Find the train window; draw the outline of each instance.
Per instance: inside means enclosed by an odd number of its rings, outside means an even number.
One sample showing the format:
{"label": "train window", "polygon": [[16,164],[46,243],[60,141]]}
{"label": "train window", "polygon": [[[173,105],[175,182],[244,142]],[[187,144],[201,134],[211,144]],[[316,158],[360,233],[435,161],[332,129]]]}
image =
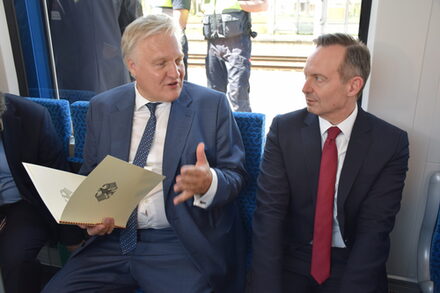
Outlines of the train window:
{"label": "train window", "polygon": [[[44,0],[32,10],[16,1],[17,21],[25,59],[29,93],[32,96],[48,96],[65,98],[74,101],[78,99],[88,99],[93,95],[127,82],[131,80],[121,58],[120,45],[121,33],[126,25],[140,15],[157,11],[151,5],[156,1],[142,0],[126,0],[120,1],[98,0]],[[322,33],[337,32],[345,32],[366,40],[371,0],[270,0],[268,11],[252,13],[252,30],[257,33],[252,42],[250,85],[249,100],[253,112],[261,112],[267,115],[267,128],[275,115],[304,107],[305,101],[301,90],[304,78],[302,71],[307,57],[313,49],[312,40]],[[188,81],[204,85],[208,85],[205,70],[205,58],[207,50],[207,43],[202,34],[203,9],[208,0],[191,0],[191,7],[186,29],[189,46]],[[45,26],[40,39],[27,30],[35,30],[29,22],[29,14],[40,14],[41,22]],[[45,40],[45,44],[33,49],[32,54],[26,53],[30,46],[35,45],[36,41]],[[39,66],[46,69],[40,72],[32,68]],[[45,76],[48,81],[42,84],[40,76]],[[48,51],[44,57],[40,52]],[[36,58],[43,64],[36,64]]]}
{"label": "train window", "polygon": [[[325,33],[344,32],[358,37],[365,42],[368,29],[369,11],[372,0],[271,0],[269,8],[266,12],[252,13],[252,29],[257,32],[256,38],[252,39],[252,53],[251,58],[252,68],[250,78],[250,104],[252,111],[266,114],[266,128],[268,131],[272,118],[276,115],[305,107],[305,100],[301,90],[304,81],[303,68],[307,57],[314,48],[313,41],[318,35]],[[202,5],[203,0],[197,0],[193,3],[186,31],[189,41],[189,60],[188,77],[190,81],[207,86],[205,70],[205,58],[207,50],[207,43],[203,37],[200,25],[203,16]],[[361,19],[365,20],[360,27]]]}

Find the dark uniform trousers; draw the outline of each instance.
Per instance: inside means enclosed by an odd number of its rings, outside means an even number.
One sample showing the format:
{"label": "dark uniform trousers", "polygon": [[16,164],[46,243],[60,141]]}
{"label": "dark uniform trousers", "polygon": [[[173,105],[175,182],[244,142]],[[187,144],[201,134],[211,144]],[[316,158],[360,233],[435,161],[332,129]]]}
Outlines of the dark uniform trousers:
{"label": "dark uniform trousers", "polygon": [[208,53],[206,59],[206,70],[208,85],[211,88],[226,93],[227,96],[234,111],[247,112],[251,112],[249,97],[250,86],[249,82],[251,66],[250,59],[252,46],[249,34],[244,34],[229,38],[217,38],[208,40]]}

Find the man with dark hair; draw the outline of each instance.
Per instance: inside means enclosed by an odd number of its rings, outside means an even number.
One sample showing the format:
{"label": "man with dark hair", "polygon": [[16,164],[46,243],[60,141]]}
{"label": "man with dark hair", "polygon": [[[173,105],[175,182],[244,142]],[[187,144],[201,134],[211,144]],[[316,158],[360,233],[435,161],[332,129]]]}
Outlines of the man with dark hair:
{"label": "man with dark hair", "polygon": [[[47,166],[52,168],[65,169],[66,163],[61,144],[53,126],[48,112],[45,108],[26,99],[8,94],[4,95],[0,91],[0,121],[1,125],[0,146],[0,214],[1,218],[0,231],[0,266],[5,287],[7,293],[21,292],[25,293],[40,292],[41,288],[41,266],[36,259],[38,253],[50,238],[57,236],[58,226],[45,206],[34,187],[22,164],[24,162]],[[82,234],[79,228],[72,226],[63,226],[61,230],[61,239],[65,244],[72,245],[78,244],[81,240]]]}
{"label": "man with dark hair", "polygon": [[401,196],[408,165],[409,150],[407,133],[363,110],[356,104],[370,72],[370,53],[365,45],[346,34],[327,34],[319,37],[315,42],[317,46],[315,52],[308,58],[304,71],[306,80],[303,88],[308,108],[278,116],[274,119],[268,136],[258,181],[257,206],[253,223],[254,234],[253,239],[254,253],[250,293],[302,292],[337,293],[387,292],[386,263],[390,247],[389,235],[394,225],[395,217],[400,207]]}

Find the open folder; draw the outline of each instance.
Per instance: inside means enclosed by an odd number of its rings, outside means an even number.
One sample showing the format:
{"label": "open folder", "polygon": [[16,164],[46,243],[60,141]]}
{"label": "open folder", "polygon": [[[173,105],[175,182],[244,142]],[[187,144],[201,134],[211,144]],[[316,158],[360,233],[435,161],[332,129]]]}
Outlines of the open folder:
{"label": "open folder", "polygon": [[131,213],[140,201],[163,180],[164,176],[128,163],[111,156],[106,156],[104,160],[87,176],[80,175],[28,163],[23,164],[40,196],[57,222],[65,224],[79,224],[92,225],[100,223],[104,217],[113,217],[115,221],[115,226],[124,228]]}

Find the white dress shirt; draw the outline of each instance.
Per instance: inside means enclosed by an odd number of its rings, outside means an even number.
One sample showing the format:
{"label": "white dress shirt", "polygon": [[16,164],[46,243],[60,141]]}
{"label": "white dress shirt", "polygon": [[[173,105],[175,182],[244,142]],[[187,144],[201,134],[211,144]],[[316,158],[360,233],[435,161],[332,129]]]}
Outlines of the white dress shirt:
{"label": "white dress shirt", "polygon": [[335,188],[334,203],[333,220],[332,247],[344,248],[346,247],[341,234],[339,224],[337,218],[337,202],[338,188],[340,176],[344,161],[348,145],[352,131],[355,120],[358,112],[358,108],[356,103],[356,106],[352,113],[343,121],[337,125],[333,125],[329,122],[323,118],[319,117],[319,122],[321,134],[321,147],[323,147],[327,136],[327,131],[330,127],[337,126],[342,132],[337,136],[336,140],[336,144],[338,153],[338,161]]}
{"label": "white dress shirt", "polygon": [[[140,202],[138,206],[138,228],[143,229],[153,228],[154,229],[162,229],[170,226],[165,213],[165,209],[163,189],[163,184],[161,183],[144,197]],[[155,117],[156,115],[156,128],[154,137],[145,167],[145,169],[161,174],[164,172],[162,170],[164,147],[167,129],[171,107],[171,103],[167,102],[163,102],[156,107]],[[135,85],[135,107],[133,117],[133,122],[129,158],[129,163],[133,163],[135,155],[146,125],[150,116],[150,112],[146,106],[149,101],[141,95]],[[212,202],[217,189],[217,174],[211,167],[212,181],[209,191],[202,196],[195,194],[194,201],[194,205],[203,208],[207,208]]]}

